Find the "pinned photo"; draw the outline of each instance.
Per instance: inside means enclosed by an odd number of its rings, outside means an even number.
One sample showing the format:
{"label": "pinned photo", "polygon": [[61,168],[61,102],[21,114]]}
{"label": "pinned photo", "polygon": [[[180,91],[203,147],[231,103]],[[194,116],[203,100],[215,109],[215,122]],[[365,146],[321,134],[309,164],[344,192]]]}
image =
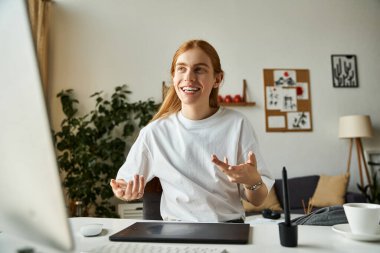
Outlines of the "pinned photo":
{"label": "pinned photo", "polygon": [[275,70],[274,73],[274,82],[275,86],[288,87],[292,87],[296,85],[296,71],[290,70]]}

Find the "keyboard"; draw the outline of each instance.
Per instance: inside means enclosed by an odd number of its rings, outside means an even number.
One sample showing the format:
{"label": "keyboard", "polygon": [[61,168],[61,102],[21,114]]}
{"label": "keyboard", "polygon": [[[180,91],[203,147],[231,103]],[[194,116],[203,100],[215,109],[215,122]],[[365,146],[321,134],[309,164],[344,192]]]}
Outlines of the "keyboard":
{"label": "keyboard", "polygon": [[124,253],[128,252],[135,253],[228,253],[225,249],[206,247],[208,246],[185,246],[163,245],[159,245],[155,244],[155,245],[143,243],[131,243],[123,242],[121,243],[110,243],[85,253]]}

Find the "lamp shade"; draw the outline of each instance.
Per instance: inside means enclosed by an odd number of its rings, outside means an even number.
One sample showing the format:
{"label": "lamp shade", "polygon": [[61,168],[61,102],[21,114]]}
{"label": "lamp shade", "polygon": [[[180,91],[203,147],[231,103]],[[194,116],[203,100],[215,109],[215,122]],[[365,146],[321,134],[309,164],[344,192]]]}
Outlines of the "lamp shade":
{"label": "lamp shade", "polygon": [[346,116],[340,117],[339,122],[339,138],[362,138],[371,137],[373,136],[373,132],[371,123],[370,116],[366,115],[349,115],[351,116]]}

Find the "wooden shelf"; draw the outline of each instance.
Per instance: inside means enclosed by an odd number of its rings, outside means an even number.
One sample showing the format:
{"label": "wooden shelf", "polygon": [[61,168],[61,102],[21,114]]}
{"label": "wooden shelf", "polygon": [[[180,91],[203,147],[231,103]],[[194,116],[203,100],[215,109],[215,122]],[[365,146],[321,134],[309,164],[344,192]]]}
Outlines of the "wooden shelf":
{"label": "wooden shelf", "polygon": [[250,106],[254,106],[257,104],[254,102],[237,102],[239,103],[234,102],[228,103],[223,102],[218,104],[221,104],[219,105],[226,106],[232,106],[241,107]]}
{"label": "wooden shelf", "polygon": [[239,107],[254,106],[257,104],[254,102],[248,102],[247,99],[247,84],[245,79],[243,79],[243,83],[242,102],[233,102],[233,101],[229,103],[223,102],[219,103],[220,105],[224,106]]}

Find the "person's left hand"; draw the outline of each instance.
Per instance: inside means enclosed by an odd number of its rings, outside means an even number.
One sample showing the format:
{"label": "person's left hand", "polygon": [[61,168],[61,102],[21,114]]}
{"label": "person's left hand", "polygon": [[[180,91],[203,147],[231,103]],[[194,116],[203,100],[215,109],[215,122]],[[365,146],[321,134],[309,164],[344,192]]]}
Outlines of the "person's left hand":
{"label": "person's left hand", "polygon": [[227,176],[230,182],[239,183],[250,185],[254,184],[259,181],[261,177],[257,170],[257,162],[254,153],[250,150],[246,163],[232,166],[228,164],[228,160],[225,156],[224,162],[218,159],[218,158],[215,154],[211,156],[211,160],[218,168],[221,171]]}

